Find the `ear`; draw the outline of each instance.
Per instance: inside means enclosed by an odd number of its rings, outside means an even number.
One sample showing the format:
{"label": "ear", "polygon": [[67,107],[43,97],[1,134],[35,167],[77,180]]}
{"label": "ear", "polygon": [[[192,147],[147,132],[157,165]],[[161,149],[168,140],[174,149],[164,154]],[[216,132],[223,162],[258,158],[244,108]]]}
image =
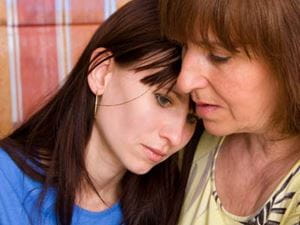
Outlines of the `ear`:
{"label": "ear", "polygon": [[[87,77],[89,86],[92,92],[96,95],[102,95],[110,79],[112,71],[113,62],[113,58],[110,58],[98,65],[89,73]],[[94,51],[90,60],[92,61],[93,59],[93,63],[91,63],[89,70],[95,65],[104,59],[110,56],[111,52],[108,51],[101,54],[99,54],[107,49],[104,48],[99,48]]]}

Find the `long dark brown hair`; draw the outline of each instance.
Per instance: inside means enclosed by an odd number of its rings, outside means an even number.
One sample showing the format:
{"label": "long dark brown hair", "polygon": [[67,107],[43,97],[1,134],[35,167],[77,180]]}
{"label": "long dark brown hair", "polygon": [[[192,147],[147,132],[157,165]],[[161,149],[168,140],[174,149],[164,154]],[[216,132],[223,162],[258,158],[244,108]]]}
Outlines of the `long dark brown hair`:
{"label": "long dark brown hair", "polygon": [[300,135],[300,0],[160,0],[160,9],[162,32],[169,38],[182,43],[189,41],[207,48],[213,47],[210,42],[209,35],[214,35],[227,51],[234,53],[240,48],[247,53],[251,52],[260,57],[268,64],[281,87],[280,99],[274,99],[278,104],[278,111],[274,116],[274,125],[283,127],[282,132],[289,135]]}
{"label": "long dark brown hair", "polygon": [[[89,140],[94,120],[94,111],[95,97],[89,88],[87,81],[87,75],[98,65],[112,56],[117,64],[135,70],[143,70],[151,68],[161,68],[158,72],[142,80],[144,84],[162,86],[170,83],[174,84],[179,73],[181,62],[181,47],[161,37],[158,10],[158,0],[133,0],[120,9],[101,25],[92,38],[62,87],[57,92],[46,104],[8,136],[0,141],[0,145],[29,177],[42,183],[43,187],[40,197],[40,207],[49,188],[53,187],[57,190],[56,203],[56,214],[60,225],[71,225],[76,190],[85,180],[96,191],[95,187],[89,178],[84,159],[86,146]],[[183,198],[184,193],[181,189],[186,183],[190,164],[182,169],[182,174],[178,168],[178,157],[176,154],[155,167],[147,174],[140,176],[127,172],[121,182],[122,191],[120,200],[124,218],[123,223],[127,225],[153,225],[176,224]],[[201,129],[201,125],[197,124],[198,129],[188,146],[184,160],[192,157]],[[105,49],[92,58],[94,51],[101,47]],[[111,52],[107,58],[100,57],[107,51]]]}

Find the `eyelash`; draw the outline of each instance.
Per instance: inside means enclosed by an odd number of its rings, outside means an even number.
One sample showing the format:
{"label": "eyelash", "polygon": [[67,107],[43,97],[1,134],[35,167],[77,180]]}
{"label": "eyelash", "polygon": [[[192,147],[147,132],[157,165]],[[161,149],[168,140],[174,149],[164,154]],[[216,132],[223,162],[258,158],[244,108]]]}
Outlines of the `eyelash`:
{"label": "eyelash", "polygon": [[214,63],[218,63],[220,64],[228,62],[230,60],[231,56],[221,56],[215,55],[212,53],[209,54],[209,59]]}
{"label": "eyelash", "polygon": [[[159,93],[155,93],[154,95],[159,106],[164,107],[166,107],[170,105],[171,103],[172,105],[172,100],[167,96]],[[162,98],[164,102],[166,99],[167,103],[166,104],[162,103]]]}

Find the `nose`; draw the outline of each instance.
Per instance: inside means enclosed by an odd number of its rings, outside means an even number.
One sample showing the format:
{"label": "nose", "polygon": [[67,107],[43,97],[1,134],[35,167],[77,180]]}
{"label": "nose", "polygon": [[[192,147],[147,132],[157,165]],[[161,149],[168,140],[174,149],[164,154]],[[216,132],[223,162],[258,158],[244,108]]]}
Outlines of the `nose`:
{"label": "nose", "polygon": [[186,120],[186,114],[184,117],[180,117],[183,119],[178,118],[178,116],[174,116],[175,117],[171,118],[172,116],[170,116],[164,121],[159,133],[160,137],[166,140],[173,147],[184,147],[180,145],[184,145],[189,139],[189,137],[192,133],[192,127],[189,127]]}
{"label": "nose", "polygon": [[190,93],[195,90],[198,89],[204,88],[209,84],[207,78],[207,77],[209,66],[207,61],[205,55],[200,52],[199,52],[192,48],[188,48],[190,49],[187,49],[183,58],[182,66],[181,71],[177,80],[177,83],[178,89],[184,93]]}

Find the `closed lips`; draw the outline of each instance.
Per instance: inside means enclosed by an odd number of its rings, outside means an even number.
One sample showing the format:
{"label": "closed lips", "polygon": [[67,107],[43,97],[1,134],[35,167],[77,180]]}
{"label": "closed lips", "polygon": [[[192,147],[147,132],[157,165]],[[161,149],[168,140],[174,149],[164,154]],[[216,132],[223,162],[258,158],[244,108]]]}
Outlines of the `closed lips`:
{"label": "closed lips", "polygon": [[144,145],[144,147],[148,148],[150,151],[157,155],[161,156],[162,157],[166,156],[166,154],[164,153],[162,153],[164,152],[158,149],[152,148],[148,146]]}
{"label": "closed lips", "polygon": [[197,103],[196,105],[201,107],[205,107],[210,106],[218,107],[218,105],[211,104],[207,103],[204,103],[200,102],[202,103]]}

